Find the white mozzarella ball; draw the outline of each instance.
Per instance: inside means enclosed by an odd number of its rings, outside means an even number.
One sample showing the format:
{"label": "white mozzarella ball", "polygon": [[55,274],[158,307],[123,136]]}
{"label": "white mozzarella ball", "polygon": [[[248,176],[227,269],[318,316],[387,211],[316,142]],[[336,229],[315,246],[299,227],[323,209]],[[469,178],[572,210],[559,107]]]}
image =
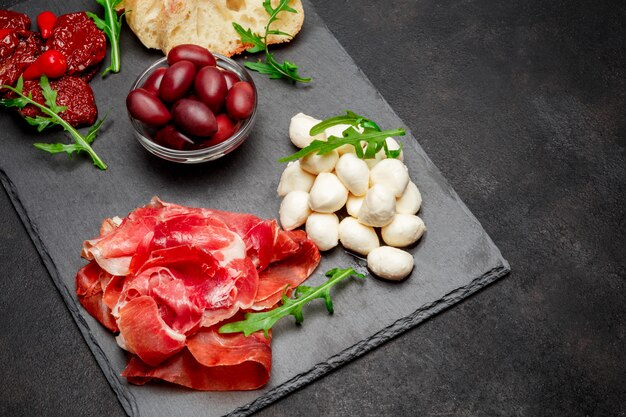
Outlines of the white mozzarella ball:
{"label": "white mozzarella ball", "polygon": [[368,255],[369,253],[380,245],[378,237],[375,231],[372,227],[364,225],[354,218],[350,217],[346,217],[339,223],[339,239],[342,245],[347,249],[362,255]]}
{"label": "white mozzarella ball", "polygon": [[370,182],[372,186],[380,184],[384,186],[389,190],[397,197],[402,196],[409,182],[408,169],[402,162],[394,158],[389,158],[381,161],[372,168],[370,172]]}
{"label": "white mozzarella ball", "polygon": [[335,149],[323,155],[320,155],[315,152],[309,154],[300,159],[300,165],[302,169],[312,174],[317,175],[323,172],[332,172],[339,158],[338,152]]}
{"label": "white mozzarella ball", "polygon": [[[343,137],[343,131],[351,127],[350,125],[344,124],[332,126],[325,130],[326,137],[334,136],[339,138]],[[340,156],[346,153],[356,153],[354,146],[347,144],[336,148],[337,151]]]}
{"label": "white mozzarella ball", "polygon": [[333,213],[341,209],[346,203],[348,196],[348,191],[341,181],[333,173],[320,173],[317,177],[310,191],[309,206],[314,211],[322,213]]}
{"label": "white mozzarella ball", "polygon": [[403,247],[411,245],[421,238],[426,229],[426,227],[423,221],[420,217],[410,214],[396,214],[392,222],[382,228],[381,233],[383,240],[387,245],[397,247]]}
{"label": "white mozzarella ball", "polygon": [[347,129],[351,127],[351,125],[345,124],[338,124],[340,125],[335,125],[330,127],[325,130],[326,137],[335,136],[339,138],[343,137],[343,132]]}
{"label": "white mozzarella ball", "polygon": [[364,224],[377,227],[381,227],[390,223],[395,215],[396,211],[396,200],[394,195],[384,186],[378,183],[368,190],[358,214],[358,220]]}
{"label": "white mozzarella ball", "polygon": [[421,194],[418,188],[413,182],[410,182],[401,197],[397,199],[396,205],[396,209],[397,213],[408,214],[416,214],[419,210],[421,206],[422,200]]}
{"label": "white mozzarella ball", "polygon": [[347,144],[345,144],[335,149],[338,153],[339,156],[350,153],[351,154],[356,154],[356,151],[353,145]]}
{"label": "white mozzarella ball", "polygon": [[296,190],[290,192],[286,195],[281,203],[279,214],[281,225],[286,230],[292,230],[304,224],[311,213],[311,210],[309,206],[309,193],[304,191]]}
{"label": "white mozzarella ball", "polygon": [[370,170],[374,168],[377,164],[385,158],[384,151],[382,154],[379,150],[379,152],[375,154],[374,158],[370,158],[364,159]]}
{"label": "white mozzarella ball", "polygon": [[300,165],[300,161],[294,161],[289,163],[283,172],[280,179],[277,191],[278,195],[282,197],[292,191],[297,190],[309,192],[315,180],[315,176],[303,170]]}
{"label": "white mozzarella ball", "polygon": [[337,216],[333,213],[313,213],[307,218],[305,230],[309,237],[317,246],[320,251],[325,251],[333,248],[338,245],[339,231],[339,221]]}
{"label": "white mozzarella ball", "polygon": [[355,154],[347,153],[340,157],[335,167],[336,174],[349,191],[356,196],[363,196],[367,192],[369,184],[369,168],[363,159],[358,158]]}
{"label": "white mozzarella ball", "polygon": [[350,216],[357,218],[365,197],[363,196],[355,196],[351,194],[350,194],[347,201],[346,206],[347,211]]}
{"label": "white mozzarella ball", "polygon": [[292,117],[289,128],[289,135],[292,143],[299,148],[303,148],[309,145],[314,140],[319,140],[326,141],[326,134],[323,132],[315,136],[310,136],[310,129],[321,121],[302,113],[299,113]]}
{"label": "white mozzarella ball", "polygon": [[384,279],[398,281],[407,277],[412,271],[414,264],[413,256],[407,252],[403,250],[388,246],[381,246],[371,251],[367,258],[368,268],[377,276]]}
{"label": "white mozzarella ball", "polygon": [[[365,160],[369,168],[371,169],[381,161],[387,158],[384,149],[382,149],[376,153],[374,158],[368,159]],[[395,139],[391,137],[387,137],[385,140],[387,144],[388,150],[400,150],[400,145]],[[405,160],[404,159],[404,155],[402,150],[397,159],[401,161]]]}
{"label": "white mozzarella ball", "polygon": [[[389,150],[392,151],[401,149],[401,147],[399,143],[392,137],[387,137],[386,139],[386,143]],[[397,159],[401,160],[399,161],[404,161],[404,155],[402,149]],[[383,152],[384,159],[386,156],[384,153],[384,149],[378,152]]]}

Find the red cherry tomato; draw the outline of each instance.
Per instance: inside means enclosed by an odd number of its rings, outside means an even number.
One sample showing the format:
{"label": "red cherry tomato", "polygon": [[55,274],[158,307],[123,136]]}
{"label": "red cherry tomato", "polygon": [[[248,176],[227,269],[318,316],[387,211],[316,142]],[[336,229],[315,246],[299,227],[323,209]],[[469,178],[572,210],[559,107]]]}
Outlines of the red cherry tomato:
{"label": "red cherry tomato", "polygon": [[42,75],[46,75],[49,78],[58,78],[65,74],[67,67],[67,62],[65,57],[61,52],[54,50],[48,50],[42,54],[27,68],[23,74],[24,80],[30,80],[39,79]]}
{"label": "red cherry tomato", "polygon": [[52,35],[53,29],[57,19],[56,15],[50,11],[44,11],[37,16],[37,25],[41,34],[42,38],[47,39]]}

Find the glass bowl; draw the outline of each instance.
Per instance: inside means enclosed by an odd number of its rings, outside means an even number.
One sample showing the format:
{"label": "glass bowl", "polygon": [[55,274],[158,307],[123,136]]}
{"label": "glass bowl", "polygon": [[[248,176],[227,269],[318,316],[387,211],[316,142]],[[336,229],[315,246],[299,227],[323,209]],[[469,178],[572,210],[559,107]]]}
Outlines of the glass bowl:
{"label": "glass bowl", "polygon": [[[231,71],[237,75],[241,81],[246,81],[252,85],[255,95],[254,110],[249,118],[236,124],[236,132],[230,137],[217,145],[189,150],[176,150],[160,145],[150,138],[149,130],[141,122],[129,115],[135,136],[141,145],[151,153],[163,159],[174,162],[188,164],[207,162],[217,159],[231,152],[241,145],[248,138],[256,119],[258,100],[256,87],[250,74],[245,68],[233,60],[217,53],[213,53],[218,67]],[[142,86],[148,77],[158,68],[168,66],[166,57],[158,60],[147,68],[136,80],[132,86],[131,91]]]}

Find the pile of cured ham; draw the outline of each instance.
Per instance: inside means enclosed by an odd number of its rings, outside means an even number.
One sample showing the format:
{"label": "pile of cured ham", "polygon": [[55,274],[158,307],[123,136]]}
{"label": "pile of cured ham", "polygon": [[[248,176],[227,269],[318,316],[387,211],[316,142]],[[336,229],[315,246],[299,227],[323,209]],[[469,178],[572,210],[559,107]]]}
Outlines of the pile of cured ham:
{"label": "pile of cured ham", "polygon": [[319,250],[303,231],[282,231],[274,220],[263,220],[252,215],[181,206],[163,202],[155,197],[147,206],[136,209],[123,219],[116,217],[104,220],[98,238],[84,242],[82,256],[90,261],[76,276],[78,299],[88,312],[111,331],[117,333],[118,344],[129,353],[130,360],[122,374],[132,383],[143,384],[155,378],[199,390],[244,390],[260,388],[269,381],[271,368],[271,338],[258,331],[247,337],[241,333],[221,334],[217,331],[224,323],[240,319],[245,311],[270,309],[280,302],[283,294],[301,283],[313,272],[320,260]]}

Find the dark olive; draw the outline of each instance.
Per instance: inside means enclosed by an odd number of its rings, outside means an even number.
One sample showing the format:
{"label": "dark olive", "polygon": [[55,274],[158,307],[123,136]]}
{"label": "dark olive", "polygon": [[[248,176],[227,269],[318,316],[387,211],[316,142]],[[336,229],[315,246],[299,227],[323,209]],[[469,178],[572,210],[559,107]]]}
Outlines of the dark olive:
{"label": "dark olive", "polygon": [[176,127],[172,125],[167,125],[159,130],[154,137],[154,141],[159,144],[168,148],[178,150],[187,150],[195,148],[195,143],[188,137],[176,129]]}
{"label": "dark olive", "polygon": [[180,61],[175,63],[169,68],[168,68],[163,77],[159,89],[159,95],[162,100],[168,103],[171,103],[185,96],[187,92],[192,85],[196,74],[196,70],[194,64],[189,61]]}
{"label": "dark olive", "polygon": [[217,128],[217,132],[206,142],[202,145],[214,146],[224,141],[232,136],[236,131],[236,124],[227,114],[223,113],[216,116]]}
{"label": "dark olive", "polygon": [[175,63],[183,60],[192,62],[198,70],[206,66],[216,67],[216,61],[212,53],[205,48],[194,44],[182,44],[184,45],[179,45],[171,49],[167,56],[167,60],[168,64],[172,65]]}
{"label": "dark olive", "polygon": [[226,110],[229,116],[236,120],[240,120],[247,119],[253,112],[255,104],[255,93],[251,84],[245,81],[241,81],[234,84],[228,92],[226,99]]}
{"label": "dark olive", "polygon": [[153,94],[158,96],[160,84],[164,75],[167,70],[167,67],[159,67],[147,78],[142,87],[143,88]]}
{"label": "dark olive", "polygon": [[228,70],[222,70],[222,73],[226,82],[227,88],[229,91],[231,87],[236,83],[242,80],[233,72]]}
{"label": "dark olive", "polygon": [[184,133],[194,136],[201,137],[207,137],[213,135],[217,130],[217,123],[214,115],[208,107],[203,103],[199,101],[185,98],[176,102],[172,108],[172,114],[175,125]]}
{"label": "dark olive", "polygon": [[131,116],[148,126],[155,127],[161,126],[166,124],[171,120],[171,115],[166,107],[157,97],[146,90],[141,88],[131,91],[128,95],[126,101],[127,109]]}
{"label": "dark olive", "polygon": [[214,67],[206,67],[198,71],[194,84],[195,93],[214,113],[218,113],[222,108],[224,104],[227,91],[227,84],[221,71]]}

